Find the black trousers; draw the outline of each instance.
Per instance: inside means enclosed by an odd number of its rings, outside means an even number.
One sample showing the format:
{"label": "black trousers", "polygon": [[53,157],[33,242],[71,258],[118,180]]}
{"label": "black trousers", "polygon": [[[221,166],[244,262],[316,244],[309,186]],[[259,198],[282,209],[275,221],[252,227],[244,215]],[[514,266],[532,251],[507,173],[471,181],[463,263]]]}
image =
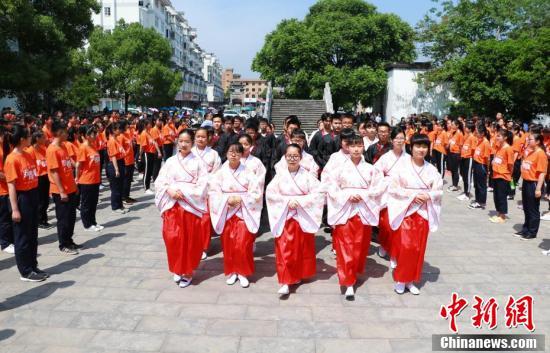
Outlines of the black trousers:
{"label": "black trousers", "polygon": [[106,165],[108,158],[107,150],[105,149],[103,149],[98,151],[100,156],[100,183],[102,182],[101,177],[102,179],[102,171],[106,166]]}
{"label": "black trousers", "polygon": [[525,219],[524,223],[522,227],[522,232],[527,236],[532,237],[536,237],[539,228],[540,222],[540,202],[541,198],[536,198],[535,193],[537,182],[524,180],[522,190],[522,200],[523,208]]}
{"label": "black trousers", "polygon": [[489,187],[494,188],[493,173],[492,167],[492,163],[494,158],[494,155],[491,155],[489,161],[488,181],[488,183]]}
{"label": "black trousers", "polygon": [[494,188],[493,195],[495,206],[498,213],[503,214],[508,214],[508,202],[507,197],[510,191],[510,182],[500,178],[496,178],[498,179],[493,179]]}
{"label": "black trousers", "polygon": [[515,196],[516,192],[516,188],[517,188],[519,184],[519,180],[521,176],[521,163],[522,163],[520,159],[519,159],[514,162],[514,164],[512,173],[512,177],[513,183],[510,189],[510,196]]}
{"label": "black trousers", "polygon": [[487,197],[487,166],[479,163],[473,160],[473,170],[475,193],[475,201],[481,205],[486,205]]}
{"label": "black trousers", "polygon": [[38,205],[38,188],[27,191],[17,191],[17,203],[21,216],[21,222],[13,222],[13,227],[15,254],[16,263],[19,271],[22,276],[26,276],[37,268],[38,228],[38,220],[36,216]]}
{"label": "black trousers", "polygon": [[464,193],[468,196],[470,196],[472,184],[473,166],[473,159],[471,158],[462,158],[460,161],[460,173],[463,180],[464,189]]}
{"label": "black trousers", "polygon": [[157,158],[157,154],[155,153],[144,153],[145,168],[144,173],[144,184],[145,190],[151,189],[150,188],[151,180],[153,177],[153,172],[156,164]]}
{"label": "black trousers", "polygon": [[138,173],[139,173],[143,174],[145,169],[145,162],[144,157],[145,153],[142,154],[142,157],[140,161],[139,148],[140,147],[138,147],[134,149],[135,151],[135,160],[138,161],[136,165],[136,166]]}
{"label": "black trousers", "polygon": [[122,209],[123,207],[122,199],[123,187],[123,183],[125,176],[125,172],[124,159],[117,160],[119,172],[119,176],[117,178],[113,163],[109,160],[106,171],[109,180],[111,192],[111,204],[112,210]]}
{"label": "black trousers", "polygon": [[3,249],[14,243],[13,226],[9,196],[10,195],[2,195],[0,198],[0,245],[1,249]]}
{"label": "black trousers", "polygon": [[459,182],[459,174],[460,158],[461,158],[459,153],[449,153],[447,157],[448,166],[452,176],[452,186],[453,186],[457,187]]}
{"label": "black trousers", "polygon": [[133,182],[134,165],[126,165],[125,168],[125,173],[123,183],[123,190],[122,195],[123,199],[125,198],[129,198],[131,186],[132,180]]}
{"label": "black trousers", "polygon": [[445,157],[442,153],[436,150],[433,150],[433,161],[435,164],[439,173],[444,177],[445,173],[445,161],[444,157]]}
{"label": "black trousers", "polygon": [[48,222],[47,214],[47,210],[49,203],[49,194],[50,184],[47,173],[46,175],[40,176],[38,180],[38,206],[37,210],[38,218],[38,224],[44,224]]}
{"label": "black trousers", "polygon": [[59,194],[52,194],[55,205],[55,211],[57,222],[57,227],[59,246],[60,249],[68,246],[74,244],[73,240],[74,230],[76,219],[77,194],[75,193],[68,194],[68,201],[62,202]]}
{"label": "black trousers", "polygon": [[173,144],[164,144],[163,147],[163,160],[165,161],[172,156],[173,152],[174,146]]}
{"label": "black trousers", "polygon": [[152,177],[152,181],[154,182],[158,176],[159,173],[162,165],[163,159],[164,158],[160,157],[157,156],[156,160],[155,160]]}
{"label": "black trousers", "polygon": [[93,225],[97,225],[96,214],[99,196],[99,188],[100,184],[81,184],[79,185],[81,205],[80,206],[80,213],[82,222],[84,227],[88,228]]}

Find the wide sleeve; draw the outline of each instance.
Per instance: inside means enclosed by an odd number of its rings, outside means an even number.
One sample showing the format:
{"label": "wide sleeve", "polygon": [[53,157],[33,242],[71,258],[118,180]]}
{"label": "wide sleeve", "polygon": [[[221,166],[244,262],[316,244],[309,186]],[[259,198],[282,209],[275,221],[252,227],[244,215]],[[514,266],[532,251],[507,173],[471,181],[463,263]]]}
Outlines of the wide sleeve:
{"label": "wide sleeve", "polygon": [[155,181],[155,204],[159,210],[161,214],[167,210],[173,207],[176,201],[170,197],[167,191],[173,181],[170,175],[170,171],[172,167],[172,161],[168,160],[161,168],[157,177]]}
{"label": "wide sleeve", "polygon": [[288,197],[281,194],[280,185],[282,180],[281,173],[279,169],[276,175],[268,185],[266,189],[266,204],[268,213],[268,217],[271,231],[274,236],[277,237],[281,235],[285,224],[288,212],[288,205],[289,201]]}
{"label": "wide sleeve", "polygon": [[438,173],[435,171],[432,172],[434,179],[432,186],[428,194],[430,198],[427,203],[428,215],[429,226],[431,232],[435,232],[438,228],[440,223],[440,219],[442,203],[443,189],[443,180]]}
{"label": "wide sleeve", "polygon": [[303,231],[307,233],[316,233],[319,229],[322,221],[322,217],[325,200],[325,195],[321,186],[321,182],[316,177],[309,173],[305,173],[304,177],[306,178],[308,186],[308,191],[306,195],[301,195],[294,198],[298,203],[299,205],[297,209],[298,217],[299,222]]}
{"label": "wide sleeve", "polygon": [[259,180],[254,173],[248,173],[248,189],[247,193],[241,196],[241,204],[243,216],[248,229],[251,233],[255,233],[258,231],[261,217],[261,213],[263,205],[263,186],[264,180]]}
{"label": "wide sleeve", "polygon": [[224,168],[222,167],[216,172],[210,175],[208,182],[208,200],[212,226],[217,234],[221,234],[224,228],[229,205],[227,204],[229,196],[223,193],[222,188],[223,174]]}

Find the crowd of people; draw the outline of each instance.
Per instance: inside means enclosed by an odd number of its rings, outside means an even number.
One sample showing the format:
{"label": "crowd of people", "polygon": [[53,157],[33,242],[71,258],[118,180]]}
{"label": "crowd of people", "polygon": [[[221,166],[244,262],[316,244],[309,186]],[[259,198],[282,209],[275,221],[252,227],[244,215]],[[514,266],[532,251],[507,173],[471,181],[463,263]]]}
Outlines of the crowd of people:
{"label": "crowd of people", "polygon": [[487,208],[487,192],[493,192],[496,215],[489,219],[495,223],[506,223],[509,199],[513,199],[521,177],[521,200],[525,218],[523,226],[515,235],[524,240],[536,238],[541,218],[550,220],[550,213],[540,215],[540,201],[549,197],[548,166],[550,147],[550,130],[532,123],[527,130],[499,115],[494,119],[413,116],[392,127],[386,122],[360,118],[351,114],[323,114],[318,123],[318,129],[309,135],[301,129],[300,117],[290,116],[285,119],[281,134],[275,134],[275,127],[267,119],[234,117],[225,119],[220,115],[208,114],[200,125],[192,125],[186,118],[157,112],[153,116],[115,113],[92,115],[65,114],[16,115],[8,111],[3,113],[0,125],[0,244],[3,251],[14,253],[22,281],[43,281],[49,276],[37,266],[38,228],[50,228],[47,215],[49,204],[53,201],[60,252],[75,256],[81,247],[72,240],[78,211],[85,231],[100,232],[105,228],[96,219],[99,191],[105,188],[103,170],[108,183],[112,212],[123,215],[136,200],[131,197],[132,182],[142,182],[145,195],[155,195],[155,202],[162,216],[162,234],[166,247],[169,268],[175,282],[183,289],[191,284],[193,274],[201,261],[207,259],[212,235],[221,236],[224,270],[228,286],[237,283],[246,288],[254,271],[254,242],[262,224],[267,224],[273,234],[280,295],[289,295],[291,286],[315,275],[316,267],[314,234],[323,226],[330,230],[340,286],[344,286],[346,299],[354,298],[357,275],[364,271],[372,236],[376,235],[379,256],[388,260],[393,272],[395,292],[418,294],[428,234],[438,229],[444,180],[447,171],[451,178],[447,189],[474,210]]}

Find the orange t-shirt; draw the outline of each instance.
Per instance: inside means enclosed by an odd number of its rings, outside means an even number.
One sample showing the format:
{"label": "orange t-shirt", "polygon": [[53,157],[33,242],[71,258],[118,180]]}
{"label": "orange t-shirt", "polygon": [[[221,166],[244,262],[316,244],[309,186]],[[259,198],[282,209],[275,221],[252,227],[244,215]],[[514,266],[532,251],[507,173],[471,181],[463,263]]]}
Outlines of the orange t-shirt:
{"label": "orange t-shirt", "polygon": [[46,147],[40,146],[37,147],[33,146],[29,146],[26,150],[27,154],[28,153],[35,159],[37,167],[38,175],[41,176],[47,175],[46,152]]}
{"label": "orange t-shirt", "polygon": [[157,151],[154,144],[154,137],[150,135],[147,131],[144,130],[141,134],[139,139],[139,143],[142,147],[144,152],[149,153],[156,153]]}
{"label": "orange t-shirt", "polygon": [[65,142],[64,142],[67,149],[69,155],[71,159],[74,163],[76,163],[78,150],[77,146],[74,143],[67,141]]}
{"label": "orange t-shirt", "polygon": [[432,131],[428,133],[428,136],[432,146],[433,147],[436,137],[437,133],[435,130],[432,130]]}
{"label": "orange t-shirt", "polygon": [[61,193],[54,181],[52,177],[52,170],[57,170],[60,180],[66,194],[75,193],[77,189],[74,177],[73,164],[66,147],[64,144],[57,146],[51,143],[46,150],[46,158],[50,183],[50,193],[55,194],[59,194]]}
{"label": "orange t-shirt", "polygon": [[134,160],[134,153],[133,144],[131,138],[131,133],[130,131],[126,131],[125,133],[119,135],[117,138],[119,142],[125,150],[125,154],[124,158],[125,166],[129,166],[134,165],[135,161]]}
{"label": "orange t-shirt", "polygon": [[84,144],[81,144],[78,151],[77,160],[79,163],[79,172],[78,183],[85,185],[92,185],[100,183],[100,156],[96,149],[91,146],[88,146]]}
{"label": "orange t-shirt", "polygon": [[524,146],[524,142],[521,137],[516,135],[516,136],[513,137],[513,143],[512,147],[514,152],[517,153],[518,153],[517,159],[521,159],[522,155],[523,148]]}
{"label": "orange t-shirt", "polygon": [[410,128],[406,130],[406,139],[405,143],[408,144],[410,144],[410,141],[415,132],[416,131],[412,128]]}
{"label": "orange t-shirt", "polygon": [[477,145],[475,149],[473,157],[476,162],[487,166],[489,163],[489,159],[491,154],[491,150],[489,142],[486,138],[483,138],[481,142],[477,141]]}
{"label": "orange t-shirt", "polygon": [[163,137],[161,131],[155,125],[150,131],[151,136],[153,137],[159,146],[161,146],[163,143]]}
{"label": "orange t-shirt", "polygon": [[[5,180],[0,180],[0,196],[4,196],[9,194],[7,184]],[[0,145],[0,172],[4,172],[3,154],[3,150]]]}
{"label": "orange t-shirt", "polygon": [[496,154],[497,150],[496,133],[492,134],[491,133],[490,142],[489,140],[490,144],[491,150],[490,148],[491,154],[491,156],[494,156]]}
{"label": "orange t-shirt", "polygon": [[541,173],[546,173],[548,166],[548,158],[545,153],[541,148],[537,148],[535,151],[526,156],[522,162],[521,167],[521,176],[524,180],[529,181],[537,181]]}
{"label": "orange t-shirt", "polygon": [[99,132],[96,138],[96,150],[100,151],[101,150],[105,150],[107,147],[107,142],[105,134],[105,132]]}
{"label": "orange t-shirt", "polygon": [[176,130],[173,124],[168,124],[163,127],[162,134],[164,140],[164,144],[173,144],[175,140],[176,136]]}
{"label": "orange t-shirt", "polygon": [[448,143],[448,134],[447,132],[442,130],[436,136],[433,149],[434,149],[445,155],[447,154],[447,152],[446,147]]}
{"label": "orange t-shirt", "polygon": [[462,146],[464,142],[464,136],[462,132],[458,130],[453,134],[452,134],[449,140],[449,147],[450,153],[460,153],[461,151]]}
{"label": "orange t-shirt", "polygon": [[497,150],[492,162],[493,179],[503,179],[507,181],[511,181],[514,161],[514,152],[511,146],[505,144],[504,146]]}
{"label": "orange t-shirt", "polygon": [[42,130],[45,136],[46,140],[46,144],[49,145],[52,141],[54,137],[52,132],[47,126],[43,126]]}
{"label": "orange t-shirt", "polygon": [[124,159],[126,152],[124,148],[120,142],[115,139],[115,137],[111,136],[108,141],[107,144],[107,150],[109,159],[110,159],[114,156],[117,160]]}
{"label": "orange t-shirt", "polygon": [[27,191],[38,187],[38,173],[35,159],[27,152],[23,151],[22,153],[12,152],[7,156],[4,167],[7,183],[14,183],[17,191]]}
{"label": "orange t-shirt", "polygon": [[180,132],[188,128],[188,125],[186,123],[182,123],[182,125],[181,123],[177,130],[177,134],[178,136]]}
{"label": "orange t-shirt", "polygon": [[461,157],[464,158],[472,158],[472,157],[474,153],[475,146],[477,145],[477,139],[474,135],[474,134],[470,133],[469,135],[464,138],[464,142],[462,146],[461,153]]}

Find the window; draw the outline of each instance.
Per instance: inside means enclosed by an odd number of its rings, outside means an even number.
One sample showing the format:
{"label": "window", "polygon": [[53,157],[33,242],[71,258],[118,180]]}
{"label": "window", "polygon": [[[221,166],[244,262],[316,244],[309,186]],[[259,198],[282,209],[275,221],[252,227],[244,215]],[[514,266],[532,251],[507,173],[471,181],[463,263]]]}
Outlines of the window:
{"label": "window", "polygon": [[245,97],[248,98],[249,98],[249,95],[247,93]]}
{"label": "window", "polygon": [[254,88],[252,88],[252,92],[255,92],[256,89]]}
{"label": "window", "polygon": [[111,14],[111,8],[109,7],[104,7],[104,12],[105,16],[110,16]]}
{"label": "window", "polygon": [[252,95],[252,98],[256,98],[256,95]]}

